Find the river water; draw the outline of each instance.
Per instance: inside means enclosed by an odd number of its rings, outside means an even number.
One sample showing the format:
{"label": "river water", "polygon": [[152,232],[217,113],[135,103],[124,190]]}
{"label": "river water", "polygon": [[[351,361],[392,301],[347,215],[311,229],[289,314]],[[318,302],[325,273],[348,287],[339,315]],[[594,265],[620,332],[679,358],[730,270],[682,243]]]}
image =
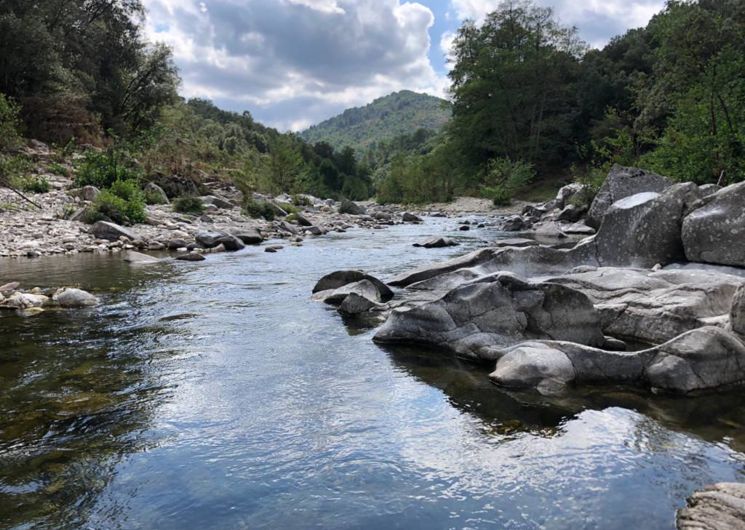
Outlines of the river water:
{"label": "river water", "polygon": [[[0,528],[240,529],[245,528],[540,528],[673,529],[675,511],[693,490],[714,481],[745,480],[745,398],[743,392],[691,399],[647,395],[611,388],[578,390],[560,399],[503,391],[489,384],[484,370],[440,355],[412,349],[386,351],[371,343],[372,330],[343,323],[335,310],[310,300],[311,287],[325,272],[358,267],[385,279],[412,266],[457,255],[500,236],[487,229],[461,233],[450,219],[428,219],[425,225],[335,234],[269,255],[256,248],[235,254],[214,255],[202,263],[167,263],[140,269],[101,255],[0,262],[0,282],[19,279],[28,287],[74,285],[97,292],[104,303],[85,311],[48,312],[30,319],[0,313]],[[410,246],[429,234],[460,237],[460,248],[429,250]]]}

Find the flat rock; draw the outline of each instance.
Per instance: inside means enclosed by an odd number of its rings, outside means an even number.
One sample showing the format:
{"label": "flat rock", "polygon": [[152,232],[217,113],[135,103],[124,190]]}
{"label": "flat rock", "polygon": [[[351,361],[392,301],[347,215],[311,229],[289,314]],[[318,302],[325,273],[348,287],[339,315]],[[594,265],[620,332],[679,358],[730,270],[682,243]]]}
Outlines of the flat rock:
{"label": "flat rock", "polygon": [[370,281],[375,286],[379,293],[381,301],[386,302],[392,299],[394,295],[393,291],[384,283],[378,279],[361,271],[351,270],[341,270],[326,275],[317,282],[312,291],[314,294],[326,291],[331,291],[336,290],[344,286],[364,280]]}
{"label": "flat rock", "polygon": [[126,262],[135,265],[145,265],[159,263],[160,259],[154,257],[149,255],[134,251],[130,250],[124,254],[122,259]]}
{"label": "flat rock", "polygon": [[678,511],[676,518],[677,530],[745,530],[745,484],[735,483],[718,483],[704,488],[688,498],[686,507]]}
{"label": "flat rock", "polygon": [[139,238],[138,237],[135,232],[114,223],[105,221],[98,221],[91,226],[91,233],[97,238],[112,241],[117,241],[123,236],[133,241]]}
{"label": "flat rock", "polygon": [[85,291],[74,288],[64,288],[57,291],[53,296],[53,301],[63,308],[80,308],[93,306],[97,305],[99,301],[97,297]]}
{"label": "flat rock", "polygon": [[416,247],[431,248],[439,248],[457,246],[458,244],[457,242],[449,238],[443,237],[435,237],[419,243],[416,243],[412,246]]}

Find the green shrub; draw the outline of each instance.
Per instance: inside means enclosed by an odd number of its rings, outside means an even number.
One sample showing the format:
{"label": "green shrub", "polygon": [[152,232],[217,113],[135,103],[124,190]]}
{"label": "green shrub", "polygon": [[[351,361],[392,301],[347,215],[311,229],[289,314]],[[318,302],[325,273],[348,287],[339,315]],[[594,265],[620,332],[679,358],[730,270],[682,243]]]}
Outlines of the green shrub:
{"label": "green shrub", "polygon": [[19,107],[12,101],[8,99],[5,95],[0,93],[0,150],[7,150],[17,148],[21,143],[21,138],[19,132]]}
{"label": "green shrub", "polygon": [[292,204],[298,208],[307,207],[313,206],[312,201],[306,196],[297,194],[292,196]]}
{"label": "green shrub", "polygon": [[141,175],[139,170],[126,162],[124,153],[116,149],[112,148],[105,152],[88,151],[79,169],[75,182],[76,186],[81,187],[88,185],[96,186],[100,189],[108,188],[117,181],[139,180]]}
{"label": "green shrub", "polygon": [[249,197],[244,200],[243,208],[245,213],[252,218],[263,218],[269,221],[273,220],[275,217],[275,210],[266,200],[257,200]]}
{"label": "green shrub", "polygon": [[500,187],[488,187],[481,190],[484,197],[492,200],[495,206],[507,206],[511,204],[512,195],[507,189]]}
{"label": "green shrub", "polygon": [[86,222],[92,223],[101,220],[110,220],[116,223],[126,225],[146,222],[144,195],[135,181],[131,180],[118,180],[113,183],[110,189],[102,190],[97,197],[86,215]]}
{"label": "green shrub", "polygon": [[485,184],[482,190],[483,197],[491,199],[497,206],[508,205],[514,195],[527,187],[535,175],[535,170],[531,164],[520,161],[513,161],[508,158],[498,158],[489,161],[485,177]]}
{"label": "green shrub", "polygon": [[68,168],[59,163],[53,162],[48,167],[49,172],[53,174],[61,176],[68,177],[70,172]]}
{"label": "green shrub", "polygon": [[50,183],[46,178],[42,177],[34,177],[26,179],[21,187],[23,191],[35,193],[48,193],[50,190]]}
{"label": "green shrub", "polygon": [[204,205],[202,201],[199,197],[179,197],[173,201],[173,210],[180,213],[195,214],[201,214],[204,210]]}

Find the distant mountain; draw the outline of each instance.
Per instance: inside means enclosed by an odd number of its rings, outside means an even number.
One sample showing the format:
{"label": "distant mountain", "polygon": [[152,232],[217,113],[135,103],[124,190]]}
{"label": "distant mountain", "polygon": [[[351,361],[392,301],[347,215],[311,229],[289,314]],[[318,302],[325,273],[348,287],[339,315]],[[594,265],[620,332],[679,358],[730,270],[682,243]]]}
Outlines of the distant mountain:
{"label": "distant mountain", "polygon": [[450,119],[451,111],[449,102],[436,97],[404,90],[378,99],[363,107],[348,109],[341,114],[309,128],[300,134],[301,138],[311,143],[325,141],[337,150],[350,145],[359,153],[365,151],[374,143],[413,133],[419,129],[438,131]]}

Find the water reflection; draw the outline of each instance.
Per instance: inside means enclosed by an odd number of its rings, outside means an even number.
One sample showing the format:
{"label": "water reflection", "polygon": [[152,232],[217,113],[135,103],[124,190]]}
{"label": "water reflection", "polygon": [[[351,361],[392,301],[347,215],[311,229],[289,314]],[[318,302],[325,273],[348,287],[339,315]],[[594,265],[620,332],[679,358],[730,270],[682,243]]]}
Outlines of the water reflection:
{"label": "water reflection", "polygon": [[175,332],[164,324],[144,328],[135,324],[147,302],[142,296],[154,279],[168,273],[164,270],[136,270],[109,259],[92,256],[70,260],[64,258],[4,263],[2,280],[11,278],[41,286],[78,285],[95,292],[104,299],[104,307],[79,311],[50,311],[33,318],[22,318],[7,312],[0,313],[0,326],[3,343],[0,353],[0,522],[3,527],[40,525],[51,528],[62,528],[72,521],[80,520],[107,484],[121,455],[145,449],[154,442],[146,434],[154,409],[167,391],[159,381],[154,361],[173,354],[161,346],[163,339]]}

